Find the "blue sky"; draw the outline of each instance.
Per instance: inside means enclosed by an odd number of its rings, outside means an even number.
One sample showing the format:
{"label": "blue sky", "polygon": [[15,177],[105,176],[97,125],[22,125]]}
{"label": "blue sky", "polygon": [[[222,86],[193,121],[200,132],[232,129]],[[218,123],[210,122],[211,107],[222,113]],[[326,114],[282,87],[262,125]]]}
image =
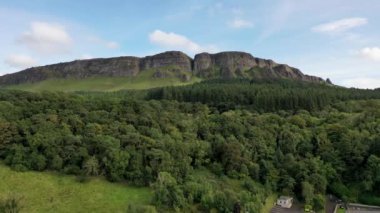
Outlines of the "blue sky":
{"label": "blue sky", "polygon": [[85,1],[61,0],[1,0],[0,7],[0,75],[21,70],[27,67],[94,57],[108,57],[124,55],[146,56],[167,50],[181,50],[191,56],[200,52],[215,52],[232,50],[248,52],[257,57],[268,58],[300,68],[304,73],[329,78],[336,84],[350,87],[371,88],[380,87],[380,0],[231,0],[227,1],[209,0],[148,0],[144,1],[98,0]]}

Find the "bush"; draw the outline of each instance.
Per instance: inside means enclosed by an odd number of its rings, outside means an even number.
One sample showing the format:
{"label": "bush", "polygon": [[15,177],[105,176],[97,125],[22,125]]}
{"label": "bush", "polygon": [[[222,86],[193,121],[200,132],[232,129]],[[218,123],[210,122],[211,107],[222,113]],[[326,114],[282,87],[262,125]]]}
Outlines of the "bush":
{"label": "bush", "polygon": [[324,209],[325,201],[325,199],[323,195],[319,194],[317,195],[313,198],[313,200],[314,208],[317,212]]}
{"label": "bush", "polygon": [[210,168],[212,172],[218,176],[222,176],[224,174],[223,170],[224,170],[221,164],[216,162],[214,162],[211,166],[211,168]]}
{"label": "bush", "polygon": [[329,186],[330,191],[335,195],[340,198],[344,201],[348,201],[352,199],[351,193],[350,191],[344,184],[335,182],[330,185]]}
{"label": "bush", "polygon": [[171,208],[179,207],[183,207],[186,205],[186,201],[182,190],[177,183],[177,182],[169,173],[165,172],[160,172],[158,176],[158,178],[156,182],[153,186],[154,190],[154,196],[153,200],[155,204],[162,206],[173,207]]}
{"label": "bush", "polygon": [[81,174],[81,168],[80,170],[79,166],[75,165],[69,165],[65,167],[64,170],[64,171],[66,174],[77,175]]}
{"label": "bush", "polygon": [[84,175],[80,175],[76,177],[76,180],[81,183],[86,183],[90,181],[90,178],[88,176]]}
{"label": "bush", "polygon": [[359,197],[359,202],[362,203],[369,205],[373,205],[380,206],[380,197],[374,196],[376,195],[366,194],[361,194]]}
{"label": "bush", "polygon": [[21,211],[21,206],[20,201],[21,199],[14,196],[9,196],[9,197],[3,200],[0,200],[0,213],[17,213]]}
{"label": "bush", "polygon": [[157,211],[155,207],[153,206],[143,206],[130,204],[128,207],[127,212],[128,213],[157,213]]}

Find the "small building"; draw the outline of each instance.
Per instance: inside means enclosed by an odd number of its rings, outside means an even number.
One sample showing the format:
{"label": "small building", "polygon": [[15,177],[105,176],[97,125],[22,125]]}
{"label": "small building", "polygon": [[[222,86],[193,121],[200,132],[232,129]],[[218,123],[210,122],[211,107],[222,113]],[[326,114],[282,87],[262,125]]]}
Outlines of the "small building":
{"label": "small building", "polygon": [[288,196],[281,196],[277,199],[277,203],[276,204],[284,208],[291,208],[293,202],[293,198]]}

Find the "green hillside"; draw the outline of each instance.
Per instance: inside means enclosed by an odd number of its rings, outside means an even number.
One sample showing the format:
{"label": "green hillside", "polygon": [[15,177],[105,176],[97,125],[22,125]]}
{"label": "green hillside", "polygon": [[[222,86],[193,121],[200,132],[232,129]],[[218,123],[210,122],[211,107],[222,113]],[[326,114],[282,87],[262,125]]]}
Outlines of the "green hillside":
{"label": "green hillside", "polygon": [[87,182],[83,183],[78,182],[74,176],[60,175],[55,173],[45,172],[17,172],[12,170],[8,167],[0,165],[0,199],[5,199],[10,196],[18,197],[22,212],[114,212],[125,212],[129,204],[145,205],[150,203],[152,195],[151,190],[146,187],[141,188],[133,187],[122,184],[111,183],[99,178],[94,178]]}
{"label": "green hillside", "polygon": [[[160,71],[167,76],[164,78],[154,78],[153,75],[156,70],[147,70],[134,77],[93,77],[82,79],[50,79],[43,81],[35,83],[27,83],[8,86],[5,88],[11,89],[15,89],[27,91],[114,91],[128,89],[147,89],[166,86],[175,86],[191,84],[199,81],[202,79],[192,76],[190,81],[184,81],[177,77],[175,73]],[[187,76],[191,74],[183,72],[179,74]]]}
{"label": "green hillside", "polygon": [[[158,88],[149,90],[108,92],[30,92],[14,90],[0,90],[0,161],[16,171],[56,171],[65,176],[56,175],[45,177],[46,173],[18,173],[0,169],[0,213],[3,200],[12,192],[21,197],[21,204],[28,208],[28,212],[45,211],[65,205],[65,211],[71,212],[83,206],[82,212],[91,212],[95,209],[104,212],[117,212],[128,207],[128,203],[153,205],[159,212],[232,212],[239,209],[245,212],[268,211],[277,195],[287,195],[295,197],[302,203],[313,206],[314,211],[323,211],[326,193],[331,193],[346,202],[359,202],[377,206],[380,195],[380,135],[380,94],[378,90],[349,89],[327,85],[285,81],[255,81],[247,79],[213,79],[186,86]],[[68,175],[86,176],[93,180],[84,184],[78,183],[74,177]],[[142,189],[126,187],[125,183],[147,187]],[[120,185],[102,182],[98,177],[103,177]],[[141,210],[128,210],[129,213],[146,212]]]}

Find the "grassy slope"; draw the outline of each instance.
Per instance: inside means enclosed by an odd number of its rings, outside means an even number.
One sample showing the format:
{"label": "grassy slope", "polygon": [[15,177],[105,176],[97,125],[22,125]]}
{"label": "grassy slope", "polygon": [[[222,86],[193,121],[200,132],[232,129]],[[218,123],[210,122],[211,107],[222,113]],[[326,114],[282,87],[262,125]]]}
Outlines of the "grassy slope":
{"label": "grassy slope", "polygon": [[267,198],[263,207],[261,210],[261,213],[269,213],[274,206],[274,204],[276,201],[278,196],[275,194],[273,194],[268,197]]}
{"label": "grassy slope", "polygon": [[92,179],[91,181],[84,183],[77,182],[75,177],[45,172],[19,172],[13,171],[4,165],[0,165],[0,198],[4,198],[10,195],[14,195],[21,198],[21,202],[23,212],[125,212],[129,204],[139,204],[144,205],[149,204],[153,193],[147,188],[142,188],[132,187],[120,184],[112,183],[99,179]]}
{"label": "grassy slope", "polygon": [[346,212],[345,209],[339,209],[338,208],[337,213],[345,213]]}
{"label": "grassy slope", "polygon": [[[29,83],[9,86],[5,88],[14,89],[30,91],[115,91],[125,89],[146,89],[158,87],[169,86],[174,86],[190,84],[201,81],[202,80],[194,76],[187,82],[182,82],[178,77],[168,75],[171,77],[163,78],[153,78],[152,76],[155,70],[147,70],[134,77],[94,77],[83,79],[51,79],[31,84]],[[189,75],[191,73],[184,73]]]}

